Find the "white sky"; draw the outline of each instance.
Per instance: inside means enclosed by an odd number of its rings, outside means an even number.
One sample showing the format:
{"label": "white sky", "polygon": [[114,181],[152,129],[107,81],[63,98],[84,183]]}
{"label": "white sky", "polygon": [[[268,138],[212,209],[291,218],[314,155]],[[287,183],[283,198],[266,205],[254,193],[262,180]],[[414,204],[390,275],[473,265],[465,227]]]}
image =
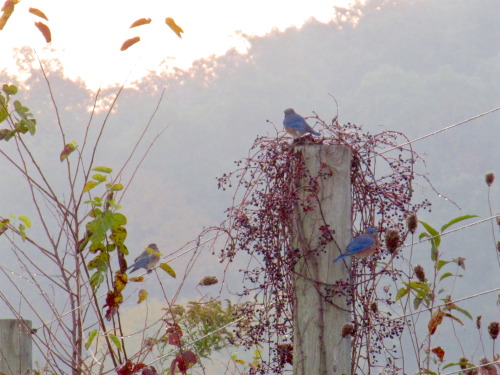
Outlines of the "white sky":
{"label": "white sky", "polygon": [[[346,6],[351,0],[210,0],[184,0],[178,1],[154,0],[135,1],[123,0],[88,0],[84,1],[62,0],[22,0],[16,7],[14,13],[0,34],[0,67],[13,68],[12,48],[24,46],[34,48],[42,59],[56,57],[62,61],[65,75],[72,78],[81,77],[92,89],[117,82],[121,83],[128,77],[132,80],[148,73],[148,69],[156,71],[163,60],[170,67],[188,68],[195,59],[212,55],[221,55],[234,46],[240,51],[245,51],[246,43],[238,34],[263,35],[274,29],[283,30],[291,26],[302,26],[304,22],[313,17],[322,22],[328,22],[333,16],[333,6]],[[45,22],[52,31],[52,43],[48,46],[33,22]],[[183,40],[179,39],[165,24],[165,17],[171,17],[184,29]],[[141,36],[141,41],[122,53],[119,49],[124,41],[135,36]],[[143,17],[152,18],[151,24],[132,29],[128,28],[134,21]],[[41,9],[48,18],[48,22],[29,13],[29,7]]]}

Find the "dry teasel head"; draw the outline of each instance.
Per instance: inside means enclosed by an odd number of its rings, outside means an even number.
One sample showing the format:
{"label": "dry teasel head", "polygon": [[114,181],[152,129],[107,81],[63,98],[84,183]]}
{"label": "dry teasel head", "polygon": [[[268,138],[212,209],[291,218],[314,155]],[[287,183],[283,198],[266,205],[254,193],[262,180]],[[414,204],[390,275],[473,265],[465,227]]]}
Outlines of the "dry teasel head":
{"label": "dry teasel head", "polygon": [[349,323],[346,323],[342,328],[342,334],[341,332],[342,338],[348,337],[346,336],[351,336],[355,334],[355,328],[353,324]]}
{"label": "dry teasel head", "polygon": [[414,213],[412,213],[406,217],[406,221],[408,229],[412,234],[415,233],[418,223],[417,215]]}
{"label": "dry teasel head", "polygon": [[198,285],[203,286],[208,286],[213,285],[218,283],[218,280],[216,276],[206,276],[202,278],[202,279],[198,284]]}
{"label": "dry teasel head", "polygon": [[498,336],[500,328],[500,323],[496,321],[492,321],[488,326],[488,331],[490,335],[490,337],[495,341]]}
{"label": "dry teasel head", "polygon": [[385,242],[387,250],[392,254],[395,254],[399,245],[400,239],[399,231],[397,229],[393,228],[389,228],[386,232],[385,237]]}
{"label": "dry teasel head", "polygon": [[414,271],[416,276],[419,281],[424,282],[425,280],[425,273],[424,269],[421,265],[417,265],[414,267]]}
{"label": "dry teasel head", "polygon": [[489,172],[485,174],[485,181],[488,186],[491,186],[495,179],[495,176],[493,172]]}

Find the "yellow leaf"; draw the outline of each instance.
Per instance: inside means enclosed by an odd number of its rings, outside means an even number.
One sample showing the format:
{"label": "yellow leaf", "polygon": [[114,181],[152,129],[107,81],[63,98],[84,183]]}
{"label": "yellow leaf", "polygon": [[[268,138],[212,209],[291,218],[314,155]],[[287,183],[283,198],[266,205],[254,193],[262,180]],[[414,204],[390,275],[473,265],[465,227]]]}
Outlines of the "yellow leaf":
{"label": "yellow leaf", "polygon": [[142,282],[144,281],[144,277],[142,276],[136,276],[138,277],[133,277],[128,279],[129,282]]}
{"label": "yellow leaf", "polygon": [[166,23],[174,32],[179,38],[182,38],[181,33],[183,33],[184,32],[182,28],[176,24],[173,18],[167,17],[165,21]]}
{"label": "yellow leaf", "polygon": [[47,43],[50,43],[51,41],[51,34],[50,30],[48,26],[41,22],[35,22],[35,26],[37,27],[44,37]]}
{"label": "yellow leaf", "polygon": [[21,0],[6,0],[1,10],[3,13],[1,17],[0,18],[0,30],[2,30],[5,25],[12,14],[15,6]]}
{"label": "yellow leaf", "polygon": [[129,27],[132,28],[140,26],[151,23],[151,18],[142,18],[137,20]]}
{"label": "yellow leaf", "polygon": [[44,13],[40,10],[35,8],[29,8],[29,12],[35,15],[48,21],[48,19]]}
{"label": "yellow leaf", "polygon": [[147,298],[148,294],[148,293],[145,289],[141,289],[138,294],[138,300],[137,302],[138,304],[142,302]]}
{"label": "yellow leaf", "polygon": [[85,185],[83,190],[83,194],[84,193],[89,191],[99,184],[99,182],[93,181],[88,181]]}
{"label": "yellow leaf", "polygon": [[140,37],[136,36],[137,37],[131,38],[127,40],[123,43],[121,49],[119,50],[123,51],[127,50],[130,47],[140,41]]}
{"label": "yellow leaf", "polygon": [[166,263],[161,263],[160,266],[161,270],[162,269],[170,275],[171,277],[176,278],[176,274],[174,270],[173,270],[171,266],[170,266]]}

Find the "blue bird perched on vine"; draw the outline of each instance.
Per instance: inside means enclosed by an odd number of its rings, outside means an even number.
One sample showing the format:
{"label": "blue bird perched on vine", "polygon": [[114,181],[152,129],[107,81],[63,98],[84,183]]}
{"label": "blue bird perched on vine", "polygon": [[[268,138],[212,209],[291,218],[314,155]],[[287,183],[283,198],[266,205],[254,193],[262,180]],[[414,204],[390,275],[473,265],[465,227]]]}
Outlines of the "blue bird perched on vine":
{"label": "blue bird perched on vine", "polygon": [[284,111],[285,115],[283,122],[286,131],[294,137],[300,137],[306,133],[310,133],[316,136],[321,136],[321,133],[316,132],[309,126],[304,118],[300,115],[295,112],[292,108],[289,108]]}
{"label": "blue bird perched on vine", "polygon": [[342,259],[347,256],[354,256],[360,258],[364,258],[370,256],[374,252],[378,245],[377,229],[373,227],[368,227],[364,233],[358,236],[352,240],[346,248],[345,252],[335,259],[334,262]]}
{"label": "blue bird perched on vine", "polygon": [[146,269],[149,273],[153,269],[160,259],[161,253],[160,253],[156,244],[150,244],[134,261],[134,262],[128,269],[132,268],[131,273],[141,268]]}

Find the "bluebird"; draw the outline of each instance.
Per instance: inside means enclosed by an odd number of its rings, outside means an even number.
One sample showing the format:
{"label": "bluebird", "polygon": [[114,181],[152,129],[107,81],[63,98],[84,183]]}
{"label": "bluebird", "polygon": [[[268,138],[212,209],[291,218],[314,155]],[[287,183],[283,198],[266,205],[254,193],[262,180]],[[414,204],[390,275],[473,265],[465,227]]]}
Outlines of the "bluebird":
{"label": "bluebird", "polygon": [[321,135],[320,133],[316,132],[310,127],[302,116],[296,113],[292,108],[289,108],[284,111],[285,115],[283,122],[286,131],[294,137],[298,137],[302,136],[307,133],[310,133],[317,136]]}
{"label": "bluebird", "polygon": [[377,229],[373,227],[370,227],[365,230],[365,233],[362,234],[353,239],[346,248],[345,252],[335,259],[334,262],[336,262],[341,259],[347,256],[355,256],[359,258],[364,258],[370,256],[374,252],[378,245]]}
{"label": "bluebird", "polygon": [[133,268],[130,273],[134,272],[140,268],[143,268],[150,272],[158,262],[160,259],[161,254],[158,249],[156,244],[150,244],[143,253],[138,256],[134,261],[134,263],[127,269]]}

